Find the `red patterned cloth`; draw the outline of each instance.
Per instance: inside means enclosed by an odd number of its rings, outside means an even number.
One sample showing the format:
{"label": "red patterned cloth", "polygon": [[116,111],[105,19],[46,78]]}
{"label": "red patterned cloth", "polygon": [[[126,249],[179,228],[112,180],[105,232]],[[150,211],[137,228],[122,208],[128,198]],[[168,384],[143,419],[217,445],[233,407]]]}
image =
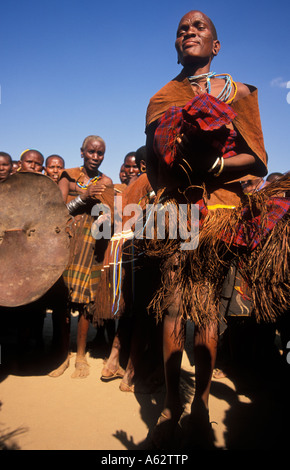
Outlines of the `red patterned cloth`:
{"label": "red patterned cloth", "polygon": [[226,125],[230,124],[237,115],[230,106],[223,102],[206,93],[197,96],[187,103],[183,108],[174,106],[169,108],[158,121],[158,125],[154,137],[154,150],[159,157],[164,160],[167,165],[171,166],[177,157],[176,139],[184,133],[189,139],[204,137],[211,140],[212,145],[220,155],[226,158],[236,155],[235,149],[235,142],[236,132],[225,127]]}
{"label": "red patterned cloth", "polygon": [[[289,212],[290,206],[290,198],[284,197],[271,197],[265,203],[267,207],[266,210],[267,215],[262,222],[261,212],[259,210],[247,205],[244,207],[239,215],[240,222],[233,228],[221,231],[219,238],[228,244],[239,247],[246,247],[251,250],[255,249],[258,245],[271,231],[280,220]],[[209,211],[203,200],[200,200],[196,203],[199,205],[200,217],[200,228],[202,228],[203,223]],[[228,209],[232,211],[236,209]]]}
{"label": "red patterned cloth", "polygon": [[257,214],[253,213],[253,208],[245,207],[241,215],[243,222],[236,227],[234,235],[230,233],[222,233],[221,238],[225,241],[229,242],[232,238],[232,243],[237,246],[246,246],[252,250],[266,237],[275,226],[287,213],[290,207],[290,198],[272,197],[266,202],[267,210],[267,217],[262,221],[261,213],[256,210]]}

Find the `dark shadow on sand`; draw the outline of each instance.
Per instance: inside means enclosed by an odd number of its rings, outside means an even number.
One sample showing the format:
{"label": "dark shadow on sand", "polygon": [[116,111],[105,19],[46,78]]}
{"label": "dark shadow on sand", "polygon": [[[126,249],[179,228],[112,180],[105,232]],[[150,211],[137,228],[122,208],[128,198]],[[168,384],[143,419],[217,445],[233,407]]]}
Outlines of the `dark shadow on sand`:
{"label": "dark shadow on sand", "polygon": [[[254,357],[244,355],[242,361],[232,364],[230,368],[224,368],[228,378],[233,383],[234,389],[228,385],[223,379],[213,380],[211,388],[211,395],[228,403],[230,408],[226,411],[224,420],[225,432],[224,436],[225,446],[221,449],[216,443],[214,432],[209,424],[208,414],[200,407],[199,411],[194,409],[191,415],[187,414],[183,415],[169,449],[181,451],[208,450],[287,450],[289,441],[287,429],[290,417],[290,407],[289,403],[290,389],[290,363],[274,349],[269,348],[268,353],[258,355]],[[115,436],[129,450],[156,450],[152,444],[150,437],[153,428],[161,412],[165,393],[164,385],[162,390],[154,395],[135,394],[140,406],[141,417],[148,427],[148,435],[142,442],[136,443],[131,436],[127,436],[126,430],[117,430]],[[181,377],[181,396],[184,404],[191,403],[194,395],[195,377],[193,372],[182,370]],[[190,343],[190,348],[186,350],[190,364],[194,366],[194,360]]]}

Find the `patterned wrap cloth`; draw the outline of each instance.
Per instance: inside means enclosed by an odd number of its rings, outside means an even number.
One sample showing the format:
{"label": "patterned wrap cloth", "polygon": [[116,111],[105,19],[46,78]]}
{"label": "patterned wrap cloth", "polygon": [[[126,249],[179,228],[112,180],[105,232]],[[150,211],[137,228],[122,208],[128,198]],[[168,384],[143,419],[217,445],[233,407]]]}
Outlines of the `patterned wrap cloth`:
{"label": "patterned wrap cloth", "polygon": [[156,155],[163,159],[167,165],[172,166],[172,164],[178,157],[176,143],[177,138],[184,134],[190,139],[194,138],[206,133],[206,138],[211,140],[212,145],[223,158],[228,158],[237,154],[234,150],[235,144],[236,131],[225,127],[231,123],[237,114],[233,111],[229,105],[220,101],[211,95],[205,93],[195,97],[183,107],[170,107],[158,121],[158,126],[155,132],[154,141],[154,148]]}
{"label": "patterned wrap cloth", "polygon": [[[91,215],[91,209],[93,204],[88,204],[80,209],[74,217],[72,228],[73,238],[72,237],[70,262],[66,270],[63,274],[64,280],[69,292],[69,301],[74,304],[80,304],[84,307],[87,314],[91,315],[90,310],[95,299],[97,287],[100,279],[103,262],[104,252],[107,245],[107,240],[95,240],[92,235],[91,230],[92,225],[96,218]],[[84,176],[81,168],[66,169],[60,177],[66,177],[71,182],[75,183],[75,191],[70,192],[67,202],[75,197],[79,193],[77,183],[83,184]]]}

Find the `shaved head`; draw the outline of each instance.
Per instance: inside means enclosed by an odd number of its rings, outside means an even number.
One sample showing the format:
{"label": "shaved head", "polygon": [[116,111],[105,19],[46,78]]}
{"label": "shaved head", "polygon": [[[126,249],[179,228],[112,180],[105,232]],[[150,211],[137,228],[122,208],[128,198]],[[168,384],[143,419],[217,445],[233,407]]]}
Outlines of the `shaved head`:
{"label": "shaved head", "polygon": [[193,13],[198,13],[202,16],[204,17],[204,18],[207,22],[208,23],[213,36],[213,39],[216,40],[218,39],[217,32],[214,24],[210,18],[205,14],[202,12],[198,10],[191,10],[183,16],[180,22],[181,23],[186,16]]}

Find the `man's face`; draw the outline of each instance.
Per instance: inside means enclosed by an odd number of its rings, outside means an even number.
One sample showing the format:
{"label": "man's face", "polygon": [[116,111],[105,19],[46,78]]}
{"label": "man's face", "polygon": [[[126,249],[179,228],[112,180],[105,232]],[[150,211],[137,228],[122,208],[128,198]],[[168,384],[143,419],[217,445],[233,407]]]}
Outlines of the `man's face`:
{"label": "man's face", "polygon": [[40,173],[43,171],[43,159],[41,155],[36,151],[28,151],[22,156],[21,161],[21,170],[24,171]]}
{"label": "man's face", "polygon": [[219,41],[214,39],[212,28],[209,19],[202,12],[196,11],[191,11],[182,18],[179,24],[177,32],[177,37],[175,45],[181,65],[187,65],[192,63],[198,59],[207,59],[212,57],[212,55],[217,55],[220,45]]}
{"label": "man's face", "polygon": [[0,156],[0,182],[6,180],[10,174],[11,173],[12,165],[9,158],[4,156]]}
{"label": "man's face", "polygon": [[127,180],[127,175],[125,171],[125,168],[124,163],[121,167],[120,171],[119,176],[121,183],[126,184]]}
{"label": "man's face", "polygon": [[61,158],[57,157],[50,157],[48,160],[48,162],[46,168],[46,172],[48,176],[56,182],[58,181],[62,171],[64,168],[63,162]]}
{"label": "man's face", "polygon": [[93,173],[96,173],[98,169],[104,158],[105,151],[105,147],[103,143],[101,141],[95,140],[89,140],[84,149],[82,149],[82,156],[84,159],[84,167],[88,170]]}
{"label": "man's face", "polygon": [[131,179],[139,174],[139,169],[137,165],[135,160],[135,156],[127,156],[124,163],[124,169],[127,177],[127,181],[130,181]]}

